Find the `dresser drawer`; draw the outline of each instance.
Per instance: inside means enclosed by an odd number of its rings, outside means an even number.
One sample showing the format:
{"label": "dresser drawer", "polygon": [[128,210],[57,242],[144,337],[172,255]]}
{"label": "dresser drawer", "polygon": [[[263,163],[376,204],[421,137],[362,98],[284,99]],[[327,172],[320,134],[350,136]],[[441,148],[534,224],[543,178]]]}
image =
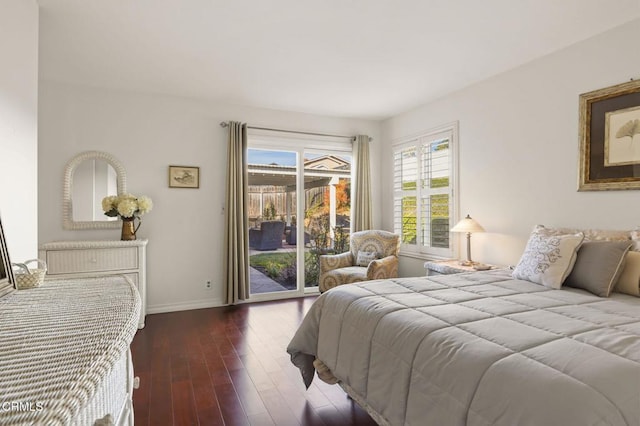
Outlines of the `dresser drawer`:
{"label": "dresser drawer", "polygon": [[138,269],[138,249],[135,247],[126,247],[124,248],[109,248],[74,250],[51,250],[47,251],[46,258],[48,269],[48,275],[76,273],[81,273],[102,272],[134,269]]}
{"label": "dresser drawer", "polygon": [[69,278],[79,278],[93,276],[104,276],[123,275],[131,279],[138,291],[141,301],[139,328],[143,328],[146,312],[146,250],[147,240],[116,241],[62,241],[46,243],[39,247],[39,258],[45,260],[48,266],[47,276],[52,279]]}

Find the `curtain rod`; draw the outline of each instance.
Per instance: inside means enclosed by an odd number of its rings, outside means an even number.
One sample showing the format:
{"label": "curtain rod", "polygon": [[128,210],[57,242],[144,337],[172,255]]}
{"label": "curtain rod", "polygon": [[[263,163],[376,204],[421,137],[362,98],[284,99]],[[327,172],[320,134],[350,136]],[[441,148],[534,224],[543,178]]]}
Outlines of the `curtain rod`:
{"label": "curtain rod", "polygon": [[[267,128],[263,127],[247,126],[248,129],[259,130],[271,131],[289,133],[309,135],[316,136],[333,137],[344,138],[351,139],[349,140],[353,141],[357,140],[355,136],[350,136],[329,134],[309,132],[281,129]],[[228,127],[228,122],[220,122],[220,126],[224,128]],[[369,141],[372,141],[374,139],[371,137],[369,137]]]}

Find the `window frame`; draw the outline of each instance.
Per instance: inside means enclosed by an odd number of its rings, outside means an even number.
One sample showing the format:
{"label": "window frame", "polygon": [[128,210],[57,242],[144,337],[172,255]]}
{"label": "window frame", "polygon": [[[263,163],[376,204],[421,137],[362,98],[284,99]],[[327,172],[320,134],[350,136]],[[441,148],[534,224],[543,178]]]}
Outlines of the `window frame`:
{"label": "window frame", "polygon": [[[407,196],[416,196],[416,244],[401,243],[401,255],[426,259],[445,259],[458,258],[459,249],[458,238],[454,238],[450,233],[449,248],[439,248],[424,244],[422,228],[423,218],[423,211],[422,201],[425,195],[421,183],[425,174],[423,156],[423,147],[442,139],[448,137],[450,154],[449,159],[449,184],[447,193],[450,197],[449,210],[449,230],[457,223],[459,205],[458,176],[459,172],[458,163],[458,121],[449,123],[409,136],[397,140],[392,143],[392,153],[391,157],[392,167],[392,220],[394,231],[402,236],[402,226],[398,226],[396,207],[397,201]],[[416,164],[418,177],[415,190],[397,190],[395,179],[400,170],[396,170],[395,158],[396,154],[411,147],[415,147],[417,152]],[[440,193],[443,191],[439,190],[433,192]]]}

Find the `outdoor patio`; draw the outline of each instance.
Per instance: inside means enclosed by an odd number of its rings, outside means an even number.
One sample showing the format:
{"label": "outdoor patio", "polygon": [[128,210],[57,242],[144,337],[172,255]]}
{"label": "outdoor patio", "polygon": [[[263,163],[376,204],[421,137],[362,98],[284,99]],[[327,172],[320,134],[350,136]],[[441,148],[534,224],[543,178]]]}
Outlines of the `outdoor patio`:
{"label": "outdoor patio", "polygon": [[286,291],[286,288],[254,268],[250,266],[250,290],[251,294],[269,293],[274,292]]}
{"label": "outdoor patio", "polygon": [[[290,152],[277,152],[278,158],[268,157],[263,150],[249,149],[249,155],[254,161],[248,163],[248,219],[250,254],[250,290],[252,294],[260,294],[295,290],[297,285],[299,257],[298,246],[304,246],[304,270],[305,288],[317,286],[319,275],[318,255],[329,250],[344,248],[344,244],[336,244],[336,239],[344,241],[350,227],[350,159],[332,155],[305,155],[302,170],[291,163],[291,155],[295,165],[295,154]],[[300,192],[298,177],[303,170],[304,189]],[[303,207],[303,215],[298,216],[300,203]],[[299,236],[300,226],[305,230]]]}
{"label": "outdoor patio", "polygon": [[[251,294],[255,294],[284,291],[293,290],[294,286],[287,287],[266,275],[265,273],[257,268],[250,266],[250,288]],[[285,254],[290,255],[293,257],[296,256],[296,246],[287,244],[285,240],[282,243],[282,248],[274,250],[263,251],[250,248],[249,253],[250,258],[256,255],[281,255]]]}

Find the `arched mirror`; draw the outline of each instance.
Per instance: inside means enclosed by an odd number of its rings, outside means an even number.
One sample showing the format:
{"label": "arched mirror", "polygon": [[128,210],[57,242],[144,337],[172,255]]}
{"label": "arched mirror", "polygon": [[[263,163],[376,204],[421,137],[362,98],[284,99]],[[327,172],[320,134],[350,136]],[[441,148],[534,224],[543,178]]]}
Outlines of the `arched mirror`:
{"label": "arched mirror", "polygon": [[87,151],[79,154],[72,158],[66,165],[64,175],[63,204],[63,229],[94,229],[117,228],[121,226],[117,218],[111,218],[104,215],[101,202],[105,196],[122,194],[126,192],[126,175],[124,167],[117,159],[108,153],[97,151]]}

